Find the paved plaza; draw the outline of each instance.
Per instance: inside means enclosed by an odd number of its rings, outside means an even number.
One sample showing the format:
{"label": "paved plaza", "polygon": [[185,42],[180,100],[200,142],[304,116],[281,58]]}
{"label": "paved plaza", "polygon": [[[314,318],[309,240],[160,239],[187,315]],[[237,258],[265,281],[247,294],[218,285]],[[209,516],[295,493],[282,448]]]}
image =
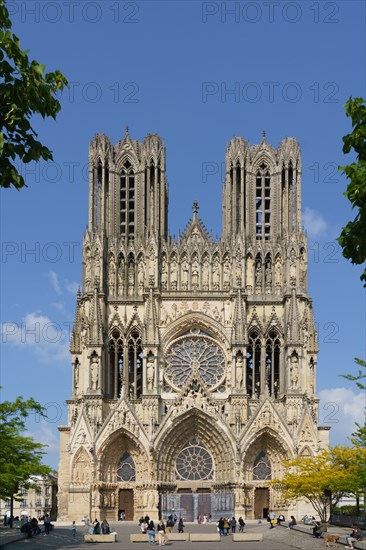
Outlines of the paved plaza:
{"label": "paved plaza", "polygon": [[[246,533],[263,533],[263,542],[233,542],[230,535],[222,538],[220,542],[208,542],[204,543],[188,542],[167,542],[168,547],[175,547],[179,550],[183,550],[187,547],[191,550],[222,550],[228,546],[234,549],[261,550],[297,549],[304,550],[315,550],[324,548],[324,541],[315,539],[306,533],[298,530],[289,530],[284,527],[269,528],[267,523],[259,524],[253,521],[248,521],[245,528]],[[92,548],[96,544],[84,543],[84,526],[78,526],[76,538],[72,537],[71,526],[57,526],[49,536],[42,535],[29,539],[24,539],[5,546],[9,550],[43,550],[83,548]],[[111,528],[118,533],[117,543],[97,544],[98,550],[112,550],[116,548],[120,550],[131,549],[140,550],[149,548],[147,543],[130,543],[130,534],[140,532],[136,522],[116,523],[111,523]],[[212,524],[201,525],[193,524],[186,524],[185,532],[200,533],[216,533],[216,525]],[[349,529],[330,526],[329,532],[343,535],[348,534]],[[343,544],[337,547],[344,548]]]}

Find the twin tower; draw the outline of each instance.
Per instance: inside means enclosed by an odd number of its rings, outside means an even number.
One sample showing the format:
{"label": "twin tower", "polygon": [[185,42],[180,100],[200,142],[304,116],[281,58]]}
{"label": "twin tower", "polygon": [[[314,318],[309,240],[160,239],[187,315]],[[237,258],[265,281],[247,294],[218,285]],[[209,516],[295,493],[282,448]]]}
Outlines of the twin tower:
{"label": "twin tower", "polygon": [[67,426],[61,426],[61,455],[59,475],[59,517],[66,519],[82,514],[116,520],[123,511],[129,520],[143,516],[164,517],[174,509],[187,520],[206,514],[216,517],[232,514],[249,518],[266,515],[269,509],[298,515],[303,511],[287,505],[269,481],[282,474],[282,461],[295,456],[312,456],[328,442],[328,429],[318,426],[318,402],[315,385],[318,348],[311,301],[307,291],[307,241],[301,225],[301,154],[295,138],[285,138],[276,150],[263,138],[260,144],[251,146],[243,138],[233,138],[226,149],[226,172],[222,193],[222,237],[214,241],[198,215],[198,204],[193,202],[193,215],[177,241],[168,233],[168,192],[165,145],[156,134],[150,134],[141,142],[132,140],[127,129],[124,138],[114,146],[105,135],[96,135],[89,147],[89,222],[83,244],[83,283],[77,297],[76,315],[71,344],[72,364],[72,394],[68,402],[69,418]]}

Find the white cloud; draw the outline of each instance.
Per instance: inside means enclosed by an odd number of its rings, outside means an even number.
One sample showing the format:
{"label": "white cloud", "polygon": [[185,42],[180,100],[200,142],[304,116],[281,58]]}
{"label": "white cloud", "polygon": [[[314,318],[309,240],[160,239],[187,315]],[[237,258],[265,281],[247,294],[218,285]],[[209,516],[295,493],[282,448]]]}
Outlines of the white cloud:
{"label": "white cloud", "polygon": [[356,422],[363,426],[365,419],[365,414],[366,398],[365,393],[355,393],[352,388],[339,387],[337,388],[325,389],[319,392],[320,401],[319,408],[319,425],[331,425],[330,438],[331,445],[339,444],[344,445],[350,444],[349,438],[353,432],[357,429]]}
{"label": "white cloud", "polygon": [[71,294],[75,296],[79,287],[79,283],[78,283],[74,281],[68,281],[66,278],[65,283],[65,287],[67,291]]}
{"label": "white cloud", "polygon": [[62,292],[61,287],[59,282],[57,273],[51,270],[52,271],[49,271],[47,275],[50,282],[54,290],[57,294],[62,294]]}
{"label": "white cloud", "polygon": [[303,212],[302,217],[303,224],[307,232],[308,236],[313,238],[320,236],[326,232],[328,226],[326,222],[321,213],[306,206]]}
{"label": "white cloud", "polygon": [[59,452],[59,440],[53,431],[49,424],[47,419],[42,418],[39,422],[36,430],[32,429],[27,431],[27,435],[31,436],[34,440],[47,446],[45,450],[47,453],[54,453]]}
{"label": "white cloud", "polygon": [[6,343],[18,346],[22,346],[34,350],[41,360],[46,362],[50,360],[69,360],[69,351],[70,327],[69,323],[58,323],[53,321],[46,316],[37,311],[26,314],[20,322],[5,322],[0,325],[1,331],[1,340],[4,345]]}

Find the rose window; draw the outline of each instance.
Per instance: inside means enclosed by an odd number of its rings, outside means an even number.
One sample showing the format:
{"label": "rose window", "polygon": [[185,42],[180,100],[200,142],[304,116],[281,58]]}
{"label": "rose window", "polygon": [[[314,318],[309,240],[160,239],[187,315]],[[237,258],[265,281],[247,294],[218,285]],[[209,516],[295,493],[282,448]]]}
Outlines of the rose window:
{"label": "rose window", "polygon": [[213,463],[211,455],[201,443],[194,438],[187,443],[179,454],[176,460],[176,473],[179,480],[188,480],[192,481],[212,479],[213,469]]}
{"label": "rose window", "polygon": [[129,453],[125,452],[122,456],[119,462],[117,469],[117,481],[123,481],[128,482],[136,480],[136,475],[135,464],[132,457]]}
{"label": "rose window", "polygon": [[271,479],[271,464],[269,459],[267,455],[262,451],[257,457],[254,462],[253,469],[253,480],[267,480]]}
{"label": "rose window", "polygon": [[217,386],[224,376],[225,368],[225,361],[223,352],[219,346],[207,335],[203,335],[196,329],[176,340],[169,349],[166,355],[165,377],[169,383],[178,388],[183,386],[191,374],[198,375],[205,383],[209,387]]}

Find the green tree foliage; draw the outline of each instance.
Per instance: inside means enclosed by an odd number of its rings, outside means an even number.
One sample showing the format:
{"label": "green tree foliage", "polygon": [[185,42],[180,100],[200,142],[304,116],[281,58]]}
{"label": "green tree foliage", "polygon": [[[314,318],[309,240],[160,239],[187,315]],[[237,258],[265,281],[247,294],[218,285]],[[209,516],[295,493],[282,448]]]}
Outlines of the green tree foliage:
{"label": "green tree foliage", "polygon": [[61,107],[60,103],[56,98],[56,93],[67,85],[67,81],[60,71],[45,73],[45,67],[34,60],[30,61],[26,51],[21,50],[19,39],[10,31],[12,24],[4,0],[0,0],[0,186],[5,187],[13,186],[18,189],[25,185],[24,179],[16,167],[15,160],[25,163],[42,160],[52,160],[52,152],[37,140],[37,134],[31,126],[30,119],[35,114],[40,114],[43,118],[50,117],[55,118]]}
{"label": "green tree foliage", "polygon": [[362,493],[366,479],[366,449],[361,447],[346,447],[338,446],[324,451],[313,457],[300,457],[284,462],[286,472],[282,479],[273,480],[272,483],[279,487],[285,499],[292,500],[306,500],[311,504],[322,521],[327,521],[331,508],[336,505],[343,496],[348,495],[358,496]]}
{"label": "green tree foliage", "polygon": [[[366,362],[358,358],[354,358],[357,365],[365,369],[365,373],[360,369],[357,375],[348,374],[339,376],[351,381],[355,381],[358,388],[365,392],[366,388],[366,384],[362,381],[366,380]],[[360,446],[366,446],[366,407],[365,410],[365,421],[363,427],[356,423],[357,429],[352,435],[350,439],[353,445]]]}
{"label": "green tree foliage", "polygon": [[43,475],[47,475],[54,472],[52,469],[42,463],[42,458],[44,454],[45,445],[35,442],[32,437],[22,435],[26,428],[25,423],[25,419],[31,413],[35,413],[41,416],[45,416],[43,407],[32,398],[24,401],[22,397],[18,397],[14,402],[6,401],[0,403],[0,499],[10,498],[16,495],[20,486],[26,487],[31,476],[36,474]]}
{"label": "green tree foliage", "polygon": [[[343,137],[343,153],[348,154],[353,149],[356,154],[356,161],[348,165],[339,167],[350,181],[344,194],[352,204],[352,208],[357,211],[356,217],[353,221],[349,221],[343,229],[338,239],[338,241],[343,250],[343,255],[354,264],[363,264],[366,260],[366,109],[365,100],[361,98],[350,98],[345,104],[346,116],[351,117],[353,130],[351,133]],[[360,277],[366,288],[366,267]]]}

